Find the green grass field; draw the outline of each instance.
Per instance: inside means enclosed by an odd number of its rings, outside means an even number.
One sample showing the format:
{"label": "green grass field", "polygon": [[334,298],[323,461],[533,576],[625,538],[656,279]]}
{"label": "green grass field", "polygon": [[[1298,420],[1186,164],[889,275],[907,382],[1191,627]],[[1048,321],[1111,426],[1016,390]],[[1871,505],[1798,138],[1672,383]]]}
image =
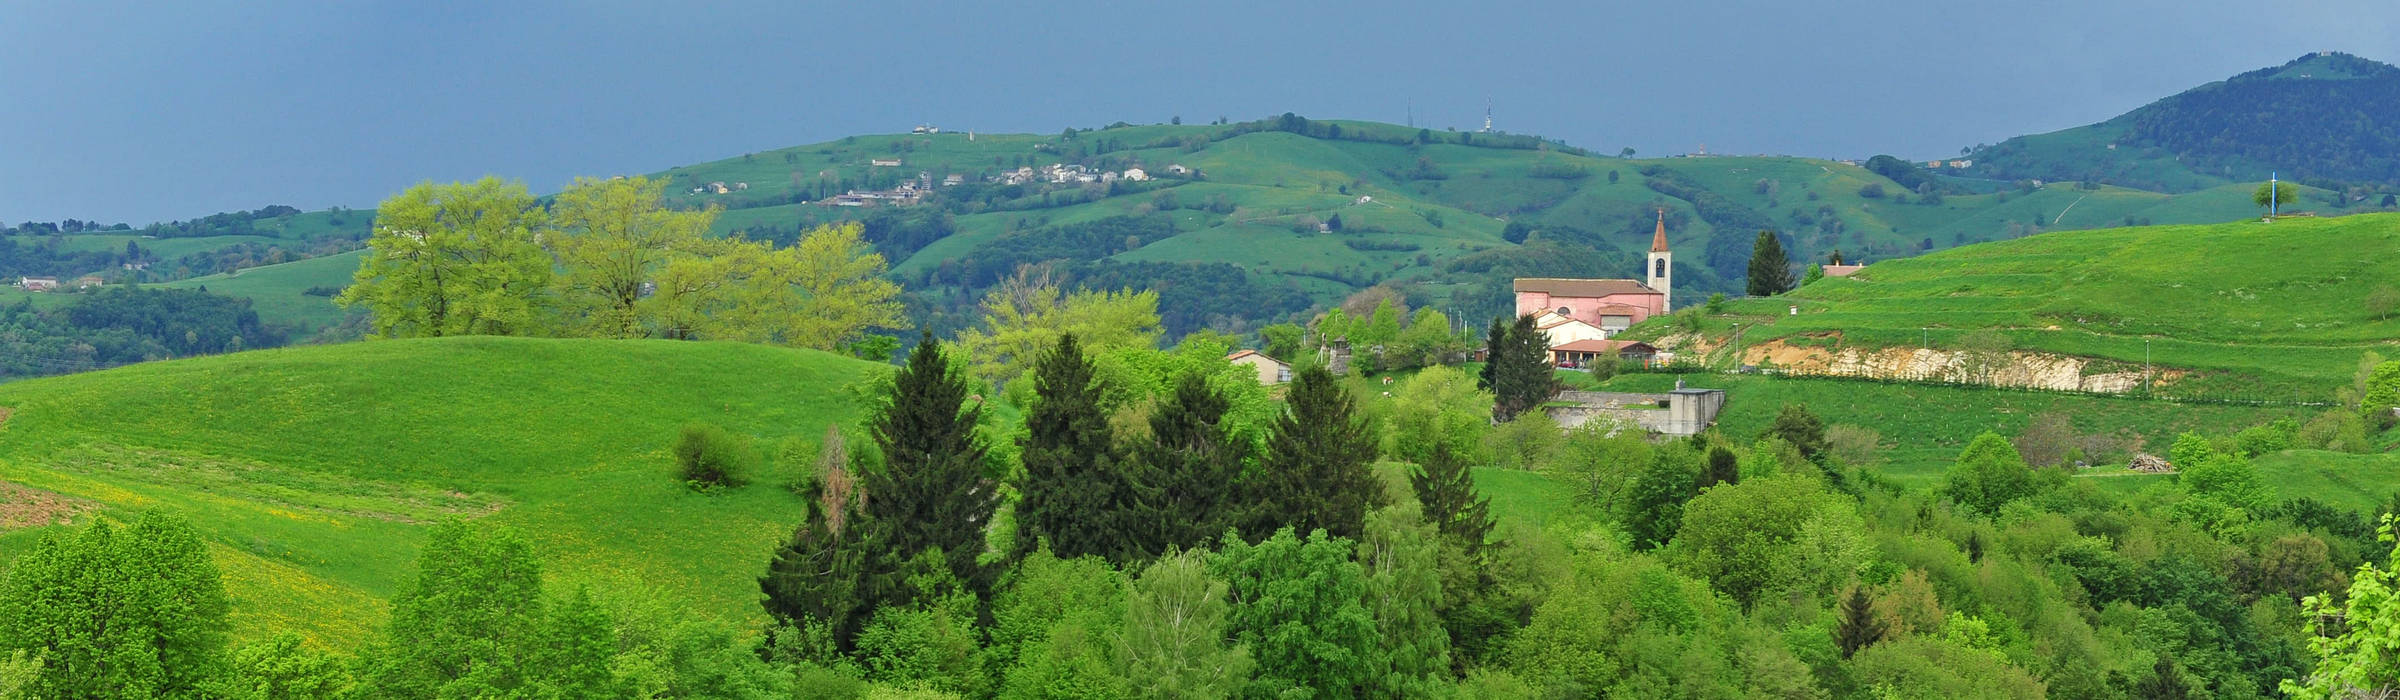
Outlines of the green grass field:
{"label": "green grass field", "polygon": [[360,250],[279,264],[248,268],[229,273],[199,277],[160,285],[175,288],[205,288],[209,291],[249,299],[264,322],[295,328],[298,337],[341,322],[345,314],[328,296],[307,295],[306,290],[315,287],[342,288],[349,285],[365,251]]}
{"label": "green grass field", "polygon": [[[2038,415],[2049,411],[2066,415],[2079,433],[2127,433],[2139,437],[2151,452],[2163,451],[2176,435],[2189,430],[2221,435],[2283,417],[2306,420],[2305,409],[2186,404],[2131,398],[2069,395],[2002,390],[1743,375],[1685,375],[1687,387],[1726,389],[1727,401],[1717,426],[1728,436],[1742,442],[1754,439],[1765,431],[1785,405],[1803,405],[1829,425],[1852,425],[1874,430],[1884,438],[1886,462],[1877,468],[1903,485],[1918,487],[1935,484],[1965,444],[1986,430],[2015,437]],[[1673,388],[1676,375],[1636,374],[1619,376],[1601,384],[1601,390],[1655,392]]]}
{"label": "green grass field", "polygon": [[[2396,354],[2400,315],[2379,316],[2365,301],[2376,289],[2400,284],[2400,234],[2400,214],[2371,214],[2346,217],[2058,232],[1874,263],[1852,278],[1822,280],[1778,299],[1739,300],[1704,324],[1712,345],[1729,341],[1732,325],[1740,322],[1746,355],[1775,340],[1833,349],[1952,348],[1971,333],[1989,330],[2005,336],[2014,349],[2111,361],[2118,368],[2137,370],[2146,362],[2182,376],[2167,382],[2166,393],[2241,394],[2288,400],[2326,400],[2334,387],[2347,384],[2363,351]],[[1680,332],[1661,321],[1635,330],[1636,337],[1660,338]]]}
{"label": "green grass field", "polygon": [[[853,388],[879,371],[877,365],[822,353],[726,343],[576,341],[474,337],[280,349],[157,363],[0,385],[0,479],[96,505],[114,518],[149,508],[169,508],[188,516],[207,533],[236,604],[235,626],[244,636],[289,628],[336,647],[355,645],[386,614],[381,603],[408,569],[430,522],[449,517],[479,517],[518,528],[533,540],[557,583],[604,581],[658,588],[699,614],[746,621],[757,615],[755,577],[771,547],[800,519],[802,503],[774,484],[762,483],[716,495],[695,494],[674,478],[668,449],[680,424],[703,419],[764,440],[796,435],[816,440],[830,424],[852,424],[859,415]],[[0,533],[0,554],[22,551],[41,531]]]}

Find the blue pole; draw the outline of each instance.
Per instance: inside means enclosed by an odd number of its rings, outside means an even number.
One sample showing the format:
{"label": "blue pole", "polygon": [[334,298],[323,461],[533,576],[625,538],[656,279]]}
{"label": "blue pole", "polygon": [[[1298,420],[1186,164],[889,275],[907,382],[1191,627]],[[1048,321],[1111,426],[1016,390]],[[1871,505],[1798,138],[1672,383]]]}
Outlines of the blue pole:
{"label": "blue pole", "polygon": [[2271,170],[2270,209],[2270,219],[2278,214],[2279,186],[2278,174]]}

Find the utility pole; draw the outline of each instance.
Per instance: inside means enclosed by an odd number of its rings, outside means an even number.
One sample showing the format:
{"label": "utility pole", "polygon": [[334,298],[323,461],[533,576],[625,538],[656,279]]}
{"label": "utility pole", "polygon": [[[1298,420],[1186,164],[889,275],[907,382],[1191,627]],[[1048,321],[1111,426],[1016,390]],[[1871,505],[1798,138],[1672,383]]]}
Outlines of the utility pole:
{"label": "utility pole", "polygon": [[2270,220],[2279,214],[2278,206],[2279,192],[2279,178],[2276,172],[2271,171],[2270,190],[2269,204],[2270,206]]}
{"label": "utility pole", "polygon": [[2145,338],[2145,372],[2144,395],[2147,396],[2151,393],[2153,384],[2152,373],[2152,366],[2151,343],[2150,338]]}

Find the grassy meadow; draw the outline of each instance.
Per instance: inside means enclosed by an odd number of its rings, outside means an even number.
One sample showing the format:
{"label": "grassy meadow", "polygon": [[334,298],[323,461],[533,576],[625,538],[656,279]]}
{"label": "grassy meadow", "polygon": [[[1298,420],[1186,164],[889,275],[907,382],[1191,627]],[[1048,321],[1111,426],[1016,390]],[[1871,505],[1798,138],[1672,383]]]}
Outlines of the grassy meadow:
{"label": "grassy meadow", "polygon": [[[601,580],[655,590],[691,605],[694,613],[744,621],[757,616],[755,577],[769,550],[799,520],[803,505],[768,473],[751,486],[712,495],[694,493],[675,478],[669,447],[683,422],[710,421],[766,442],[793,435],[815,442],[831,424],[855,424],[861,387],[882,371],[878,365],[822,353],[726,343],[584,341],[472,337],[291,348],[164,362],[0,385],[0,481],[61,495],[66,503],[120,517],[160,506],[185,514],[207,533],[235,601],[238,634],[290,629],[337,648],[356,644],[385,614],[382,602],[409,568],[430,523],[449,517],[485,518],[517,528],[530,538],[558,584]],[[44,528],[0,533],[0,555],[21,552]]]}

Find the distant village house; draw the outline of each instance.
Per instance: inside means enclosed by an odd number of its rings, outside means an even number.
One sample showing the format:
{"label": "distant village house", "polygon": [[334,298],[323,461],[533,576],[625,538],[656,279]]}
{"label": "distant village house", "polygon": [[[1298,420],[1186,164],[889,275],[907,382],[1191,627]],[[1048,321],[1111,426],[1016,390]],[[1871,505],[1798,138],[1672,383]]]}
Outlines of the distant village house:
{"label": "distant village house", "polygon": [[1292,379],[1292,370],[1289,364],[1253,350],[1244,349],[1233,353],[1227,356],[1226,361],[1254,369],[1260,384],[1269,385],[1287,383]]}
{"label": "distant village house", "polygon": [[60,284],[56,277],[35,277],[27,276],[21,278],[18,286],[25,291],[36,292],[44,292],[56,290]]}

